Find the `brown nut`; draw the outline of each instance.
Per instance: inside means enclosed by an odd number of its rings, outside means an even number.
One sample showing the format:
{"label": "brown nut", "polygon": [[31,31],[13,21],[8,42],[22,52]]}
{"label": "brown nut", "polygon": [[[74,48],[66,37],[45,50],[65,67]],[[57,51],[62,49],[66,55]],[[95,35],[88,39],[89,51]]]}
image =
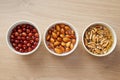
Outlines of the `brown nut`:
{"label": "brown nut", "polygon": [[54,49],[54,45],[51,43],[49,43],[48,46],[49,49]]}
{"label": "brown nut", "polygon": [[66,31],[72,29],[68,26],[65,26],[65,29]]}
{"label": "brown nut", "polygon": [[65,48],[65,51],[68,52],[72,49],[69,48]]}
{"label": "brown nut", "polygon": [[55,50],[55,52],[60,54],[63,53],[62,49],[58,48],[53,49]]}
{"label": "brown nut", "polygon": [[63,33],[64,35],[65,31],[62,27],[61,32],[62,35]]}
{"label": "brown nut", "polygon": [[53,32],[52,33],[52,37],[56,39],[57,38],[57,34]]}
{"label": "brown nut", "polygon": [[74,44],[72,43],[71,42],[70,48],[73,49],[74,48]]}
{"label": "brown nut", "polygon": [[48,30],[48,34],[52,34],[52,31],[50,30]]}
{"label": "brown nut", "polygon": [[60,24],[61,28],[64,28],[65,26],[65,24]]}
{"label": "brown nut", "polygon": [[71,29],[71,34],[74,35],[76,33],[72,30]]}
{"label": "brown nut", "polygon": [[46,38],[47,41],[50,40],[50,35],[47,35]]}
{"label": "brown nut", "polygon": [[73,38],[69,35],[66,35],[65,37],[69,38]]}
{"label": "brown nut", "polygon": [[60,32],[55,33],[57,34],[58,37],[60,34]]}
{"label": "brown nut", "polygon": [[57,41],[55,43],[54,41],[54,46],[57,46],[61,43]]}
{"label": "brown nut", "polygon": [[71,35],[71,38],[76,39],[76,36],[75,35]]}
{"label": "brown nut", "polygon": [[64,34],[60,34],[60,37],[63,38],[64,38]]}
{"label": "brown nut", "polygon": [[66,43],[65,42],[61,42],[62,47],[63,46],[66,46]]}
{"label": "brown nut", "polygon": [[66,47],[70,47],[71,43],[72,42],[67,42],[66,45]]}
{"label": "brown nut", "polygon": [[55,30],[52,32],[57,33],[57,30],[53,29]]}
{"label": "brown nut", "polygon": [[52,38],[50,38],[50,42],[53,43],[54,43],[55,40]]}
{"label": "brown nut", "polygon": [[62,38],[60,36],[59,38],[58,36],[57,41],[62,42]]}
{"label": "brown nut", "polygon": [[76,43],[76,39],[72,39],[72,43],[75,44]]}
{"label": "brown nut", "polygon": [[60,48],[64,53],[65,49],[63,46],[60,46]]}
{"label": "brown nut", "polygon": [[63,39],[64,42],[69,42],[70,40],[71,39],[66,37],[64,38]]}
{"label": "brown nut", "polygon": [[55,26],[57,31],[60,31],[60,27],[61,26],[57,25]]}

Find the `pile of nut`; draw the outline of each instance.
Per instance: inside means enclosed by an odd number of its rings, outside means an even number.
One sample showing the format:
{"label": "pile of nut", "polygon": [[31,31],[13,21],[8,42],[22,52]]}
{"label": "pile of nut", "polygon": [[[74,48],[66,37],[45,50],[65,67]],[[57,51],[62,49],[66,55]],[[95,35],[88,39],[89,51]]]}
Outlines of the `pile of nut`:
{"label": "pile of nut", "polygon": [[33,26],[29,24],[22,24],[15,26],[15,29],[14,27],[10,35],[10,41],[13,47],[16,51],[24,53],[25,52],[29,52],[33,50],[35,47],[36,49],[37,44],[38,46],[39,39],[39,35],[37,29]]}
{"label": "pile of nut", "polygon": [[111,47],[113,42],[113,38],[111,32],[108,28],[103,25],[97,24],[99,25],[94,25],[89,27],[86,31],[84,35],[84,41],[85,45],[89,51],[95,54],[104,54],[108,52],[108,51]]}
{"label": "pile of nut", "polygon": [[56,25],[51,27],[48,31],[46,35],[46,43],[49,49],[53,50],[54,52],[59,54],[63,53],[68,52],[73,49],[76,42],[76,40],[75,31],[71,28],[69,27],[71,26],[61,23],[60,24],[56,24]]}

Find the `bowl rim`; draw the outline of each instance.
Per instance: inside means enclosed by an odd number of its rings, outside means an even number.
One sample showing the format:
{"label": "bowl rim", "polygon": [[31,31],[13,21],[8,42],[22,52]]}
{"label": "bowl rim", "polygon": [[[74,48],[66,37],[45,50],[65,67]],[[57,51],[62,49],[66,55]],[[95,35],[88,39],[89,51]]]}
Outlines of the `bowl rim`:
{"label": "bowl rim", "polygon": [[[94,23],[90,23],[84,30],[82,34],[82,43],[86,51],[90,54],[94,56],[101,57],[106,56],[112,53],[116,46],[117,42],[117,38],[116,34],[114,30],[111,26],[104,22],[92,22]],[[98,24],[104,25],[111,31],[113,38],[113,43],[111,48],[108,52],[104,54],[100,54],[99,56],[99,54],[95,54],[89,51],[86,47],[84,43],[84,35],[87,29],[93,25],[95,25]]]}
{"label": "bowl rim", "polygon": [[[76,29],[73,25],[66,21],[56,21],[54,22],[49,25],[48,26],[45,31],[44,34],[43,38],[44,44],[47,50],[52,54],[58,56],[66,56],[74,52],[78,45],[79,40],[78,33]],[[73,49],[68,52],[62,53],[63,54],[58,54],[53,51],[49,49],[46,43],[46,36],[47,32],[53,25],[58,24],[61,23],[69,25],[71,29],[72,28],[75,32],[76,38],[76,42]]]}
{"label": "bowl rim", "polygon": [[[39,47],[41,43],[41,37],[42,39],[41,33],[37,25],[31,21],[27,20],[18,20],[20,21],[16,21],[8,28],[6,36],[6,41],[9,48],[15,53],[21,55],[28,55],[34,53]],[[13,28],[20,24],[25,24],[26,23],[32,25],[36,28],[39,34],[39,41],[35,49],[31,50],[33,51],[23,53],[15,50],[12,46],[9,39],[10,34]]]}

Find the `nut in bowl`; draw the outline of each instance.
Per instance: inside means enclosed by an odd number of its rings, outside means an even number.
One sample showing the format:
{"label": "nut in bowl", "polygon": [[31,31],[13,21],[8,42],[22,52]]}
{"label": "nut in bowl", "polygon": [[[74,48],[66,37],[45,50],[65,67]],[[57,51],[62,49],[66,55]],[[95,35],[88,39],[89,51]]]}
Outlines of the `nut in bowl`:
{"label": "nut in bowl", "polygon": [[105,56],[111,53],[112,53],[112,52],[115,48],[117,42],[117,38],[115,33],[111,26],[108,25],[108,24],[101,22],[96,22],[98,23],[93,23],[88,26],[83,33],[82,39],[83,45],[87,52],[95,56],[100,56],[98,57],[103,56]]}
{"label": "nut in bowl", "polygon": [[40,44],[41,40],[41,36],[40,34],[41,34],[37,26],[31,22],[30,21],[22,20],[24,21],[19,21],[12,25],[8,30],[6,38],[7,43],[10,49],[17,54],[22,55],[27,55],[31,54],[37,50]]}
{"label": "nut in bowl", "polygon": [[63,21],[58,21],[60,22],[56,22],[48,26],[47,30],[45,31],[44,38],[44,42],[45,46],[49,52],[57,56],[65,56],[71,54],[76,48],[78,44],[78,34],[74,27],[74,26],[67,22]]}

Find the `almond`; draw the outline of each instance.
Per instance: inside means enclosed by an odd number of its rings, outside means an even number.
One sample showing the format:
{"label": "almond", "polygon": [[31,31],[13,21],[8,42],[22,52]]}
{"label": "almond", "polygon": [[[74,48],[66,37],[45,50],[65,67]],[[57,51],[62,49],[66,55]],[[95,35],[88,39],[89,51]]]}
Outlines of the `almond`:
{"label": "almond", "polygon": [[51,43],[49,43],[48,46],[49,49],[54,49],[54,45]]}
{"label": "almond", "polygon": [[60,32],[55,33],[57,34],[58,37],[60,34]]}
{"label": "almond", "polygon": [[71,31],[71,34],[74,35],[75,35],[75,33],[72,29]]}
{"label": "almond", "polygon": [[54,41],[54,46],[57,46],[61,43],[57,41],[55,43]]}
{"label": "almond", "polygon": [[64,37],[71,38],[71,36],[69,35],[67,35]]}
{"label": "almond", "polygon": [[56,39],[60,42],[62,42],[62,38],[60,37],[59,37]]}
{"label": "almond", "polygon": [[63,46],[60,46],[60,48],[64,53],[65,49]]}
{"label": "almond", "polygon": [[76,36],[75,35],[71,35],[71,38],[76,39]]}
{"label": "almond", "polygon": [[65,27],[65,24],[60,24],[60,27],[63,28]]}
{"label": "almond", "polygon": [[72,48],[73,50],[74,46],[71,42],[70,47],[71,50]]}
{"label": "almond", "polygon": [[61,32],[63,35],[65,32],[65,31],[62,27]]}
{"label": "almond", "polygon": [[48,30],[48,34],[52,34],[52,31],[50,30]]}
{"label": "almond", "polygon": [[69,35],[69,32],[67,31],[64,33],[67,35]]}
{"label": "almond", "polygon": [[64,42],[69,42],[70,40],[71,39],[66,37],[64,38],[63,39]]}
{"label": "almond", "polygon": [[61,41],[61,45],[64,46],[67,44],[63,42],[62,43]]}
{"label": "almond", "polygon": [[50,38],[50,42],[53,43],[54,43],[55,40],[52,38]]}
{"label": "almond", "polygon": [[50,40],[50,35],[47,35],[46,38],[47,41]]}
{"label": "almond", "polygon": [[68,52],[72,49],[69,48],[66,48],[65,51]]}
{"label": "almond", "polygon": [[71,29],[70,28],[69,26],[65,26],[65,29],[66,31]]}
{"label": "almond", "polygon": [[66,45],[66,47],[70,47],[71,43],[72,42],[67,42]]}
{"label": "almond", "polygon": [[76,43],[76,39],[72,39],[72,43],[75,44]]}
{"label": "almond", "polygon": [[56,39],[57,37],[56,33],[52,32],[52,37]]}
{"label": "almond", "polygon": [[56,30],[59,31],[60,31],[60,26],[58,25],[56,25]]}
{"label": "almond", "polygon": [[60,54],[63,53],[62,49],[58,48],[53,49],[55,50],[55,52]]}
{"label": "almond", "polygon": [[57,33],[57,30],[52,31],[55,33]]}
{"label": "almond", "polygon": [[64,34],[60,34],[60,37],[63,38],[64,38]]}

